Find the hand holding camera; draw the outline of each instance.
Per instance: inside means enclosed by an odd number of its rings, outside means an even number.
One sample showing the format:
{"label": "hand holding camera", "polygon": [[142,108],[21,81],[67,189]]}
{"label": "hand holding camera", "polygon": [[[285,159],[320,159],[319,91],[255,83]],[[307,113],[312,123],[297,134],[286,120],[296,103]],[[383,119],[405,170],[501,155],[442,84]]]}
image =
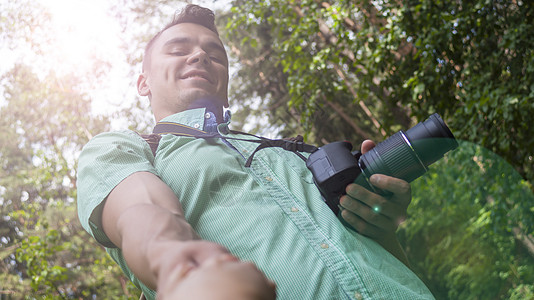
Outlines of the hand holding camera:
{"label": "hand holding camera", "polygon": [[[346,188],[346,194],[341,197],[339,204],[341,208],[341,217],[348,225],[361,234],[376,240],[384,238],[395,232],[400,224],[405,220],[407,208],[411,201],[411,190],[410,185],[407,181],[389,176],[380,174],[374,174],[369,179],[371,185],[383,191],[387,191],[390,196],[384,196],[370,191],[362,186],[355,184],[349,184]],[[372,141],[367,140],[362,143],[362,151],[363,155],[376,146]]]}
{"label": "hand holding camera", "polygon": [[318,149],[309,156],[306,163],[313,175],[315,181],[326,203],[337,216],[341,213],[341,220],[344,224],[362,234],[378,241],[388,239],[393,234],[406,216],[406,211],[411,199],[411,192],[409,183],[425,173],[428,166],[443,157],[445,153],[456,148],[458,144],[450,130],[438,114],[433,114],[426,120],[406,131],[399,131],[389,138],[375,146],[372,141],[364,141],[361,152],[351,152],[353,146],[347,141],[330,143]]}

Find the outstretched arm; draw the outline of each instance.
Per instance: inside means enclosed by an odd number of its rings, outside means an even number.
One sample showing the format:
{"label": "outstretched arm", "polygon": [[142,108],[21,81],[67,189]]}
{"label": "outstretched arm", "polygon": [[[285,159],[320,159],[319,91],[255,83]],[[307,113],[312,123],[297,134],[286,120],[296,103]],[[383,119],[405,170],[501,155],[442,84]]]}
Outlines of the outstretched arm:
{"label": "outstretched arm", "polygon": [[168,280],[170,274],[174,273],[178,270],[185,272],[200,266],[208,260],[223,255],[229,255],[229,251],[219,244],[200,240],[191,226],[185,220],[183,210],[176,196],[170,188],[154,174],[147,172],[139,172],[131,175],[114,188],[107,198],[103,209],[102,220],[104,231],[111,241],[121,249],[128,265],[137,277],[147,286],[158,291],[158,298],[163,299],[161,292],[168,289],[167,285],[174,284]]}
{"label": "outstretched arm", "polygon": [[[371,184],[379,188],[394,193],[387,198],[372,192],[359,185],[353,184],[349,184],[346,189],[346,195],[342,196],[339,204],[343,207],[342,218],[358,232],[363,235],[370,237],[405,264],[409,266],[408,260],[405,253],[400,244],[395,233],[399,225],[403,222],[406,217],[407,208],[411,201],[411,189],[409,183],[401,179],[379,174],[373,174],[370,179]],[[362,153],[366,153],[376,145],[371,141],[367,140],[362,143]]]}

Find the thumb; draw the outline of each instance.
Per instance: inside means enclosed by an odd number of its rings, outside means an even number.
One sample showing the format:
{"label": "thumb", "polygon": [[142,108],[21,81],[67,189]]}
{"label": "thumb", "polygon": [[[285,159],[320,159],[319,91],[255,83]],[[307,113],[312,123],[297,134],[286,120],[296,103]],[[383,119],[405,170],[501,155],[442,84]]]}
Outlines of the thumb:
{"label": "thumb", "polygon": [[366,140],[362,142],[361,149],[362,154],[364,154],[374,148],[377,145],[371,140]]}

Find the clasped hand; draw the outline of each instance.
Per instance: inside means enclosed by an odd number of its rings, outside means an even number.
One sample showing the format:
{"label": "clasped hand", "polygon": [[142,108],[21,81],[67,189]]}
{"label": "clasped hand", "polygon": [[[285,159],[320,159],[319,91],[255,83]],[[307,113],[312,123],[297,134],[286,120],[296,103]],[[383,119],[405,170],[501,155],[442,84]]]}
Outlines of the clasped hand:
{"label": "clasped hand", "polygon": [[170,248],[175,250],[164,253],[166,263],[159,274],[157,293],[157,300],[189,299],[206,300],[274,300],[276,296],[276,285],[270,280],[251,262],[244,262],[232,255],[223,247],[215,243],[207,241],[189,241],[183,244]]}

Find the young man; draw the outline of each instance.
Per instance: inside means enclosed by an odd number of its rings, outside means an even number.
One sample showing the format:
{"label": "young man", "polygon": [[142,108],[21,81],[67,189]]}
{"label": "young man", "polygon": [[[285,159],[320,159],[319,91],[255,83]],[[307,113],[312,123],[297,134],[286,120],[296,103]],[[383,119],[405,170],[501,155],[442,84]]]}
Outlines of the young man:
{"label": "young man", "polygon": [[[344,226],[323,201],[303,160],[293,153],[279,148],[267,148],[257,152],[249,168],[244,164],[258,144],[231,138],[252,139],[228,130],[229,115],[223,116],[223,107],[227,107],[228,63],[226,53],[213,22],[214,16],[210,10],[189,4],[179,16],[152,39],[145,51],[143,71],[138,80],[138,94],[149,97],[156,122],[177,124],[220,134],[221,138],[207,139],[162,134],[154,157],[149,146],[139,135],[130,131],[106,133],[97,136],[85,146],[79,160],[78,202],[80,219],[85,228],[102,244],[136,285],[140,287],[148,298],[170,299],[186,290],[195,293],[194,286],[203,286],[216,294],[206,299],[260,299],[258,295],[268,298],[274,295],[274,280],[279,299],[427,299],[433,297],[424,285],[406,266],[406,259],[394,233],[404,217],[411,198],[409,183],[383,175],[372,175],[371,183],[394,194],[386,199],[357,185],[350,184],[340,202],[343,209],[341,216],[355,231]],[[210,274],[228,274],[229,284],[217,284]],[[235,266],[257,280],[243,280],[228,264]],[[362,144],[363,153],[375,146],[370,140]]]}

